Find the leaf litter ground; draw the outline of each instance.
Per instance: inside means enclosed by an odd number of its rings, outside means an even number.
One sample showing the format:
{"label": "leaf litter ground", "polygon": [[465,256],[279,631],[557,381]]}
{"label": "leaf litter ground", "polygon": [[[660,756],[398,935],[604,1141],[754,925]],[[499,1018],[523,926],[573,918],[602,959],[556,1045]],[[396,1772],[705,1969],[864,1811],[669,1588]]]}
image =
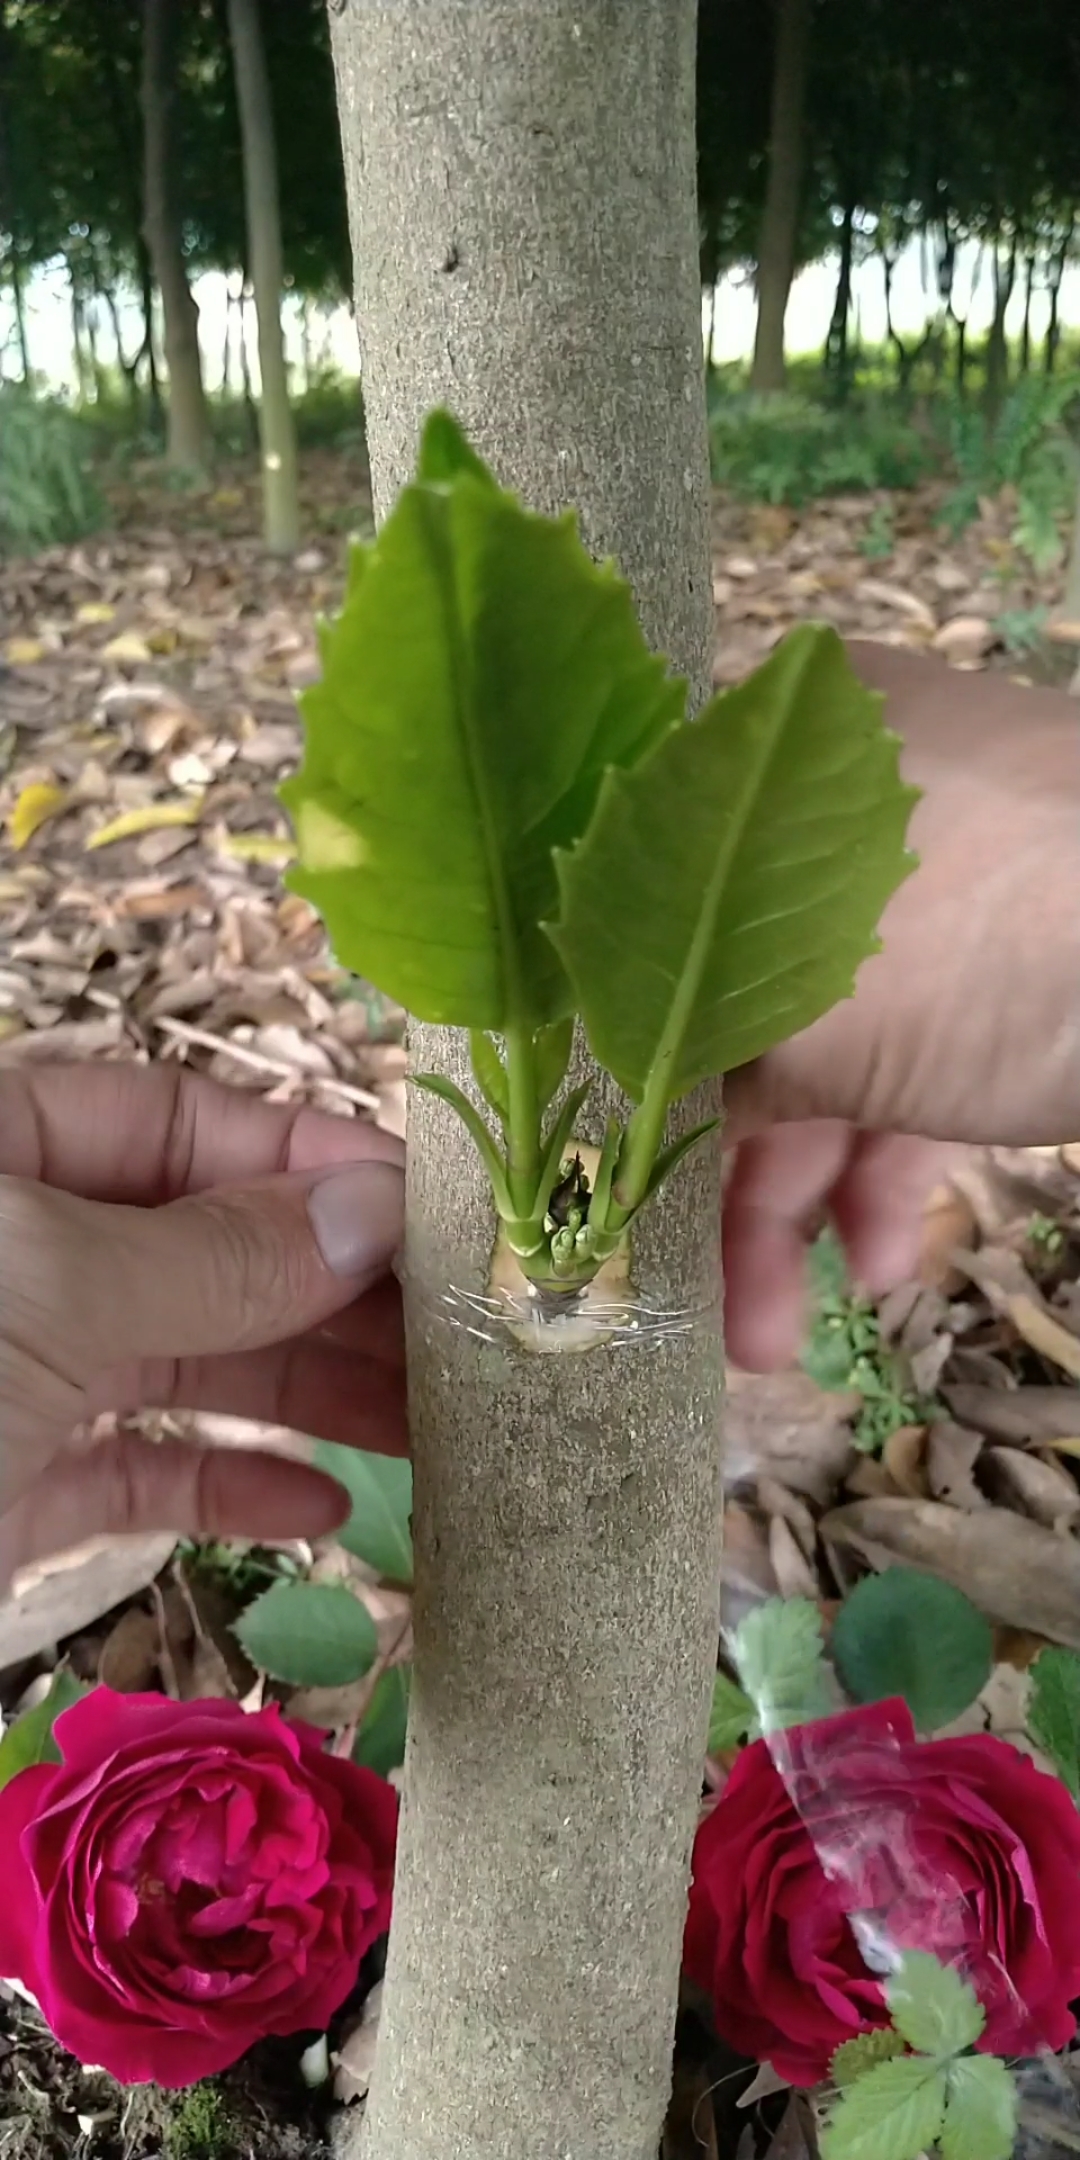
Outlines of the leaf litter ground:
{"label": "leaf litter ground", "polygon": [[[404,1130],[402,1015],[334,968],[312,910],[280,886],[290,840],[274,791],[298,754],[294,693],[317,674],[314,619],[338,600],[345,534],[371,522],[360,462],[335,454],[309,458],[304,483],[309,545],[288,565],[268,561],[254,537],[258,503],[248,474],[205,499],[170,495],[148,474],[114,502],[115,530],[0,569],[0,1067],[53,1058],[184,1061],[236,1085]],[[1080,1147],[1051,1153],[971,1153],[927,1211],[920,1278],[893,1294],[866,1321],[839,1298],[826,1362],[767,1379],[733,1374],[728,1419],[727,1594],[731,1611],[775,1590],[832,1603],[864,1572],[902,1558],[964,1588],[996,1626],[992,1680],[961,1724],[1022,1740],[1030,1664],[1044,1642],[1080,1646]],[[801,511],[715,501],[716,680],[736,681],[796,622],[815,615],[841,630],[1036,679],[1068,679],[1076,652],[1041,633],[1059,593],[1053,577],[1037,580],[1012,550],[1009,502],[990,503],[961,539],[945,543],[931,491],[837,499]],[[408,1657],[408,1598],[341,1550],[182,1555],[155,1539],[134,1551],[103,1546],[37,1570],[0,1609],[0,1705],[6,1714],[41,1697],[57,1660],[116,1687],[261,1699],[265,1684],[240,1651],[230,1623],[282,1565],[350,1586],[370,1607],[387,1661]],[[159,2096],[124,2096],[56,2051],[25,2003],[0,2001],[0,2160],[174,2152],[180,2160],[317,2150],[334,2125],[332,2088],[310,2096],[299,2078],[299,2050],[276,2049],[274,2079],[258,2054],[191,2116]],[[747,2082],[686,2004],[665,2160],[713,2150],[791,2160],[814,2153],[810,2110],[760,2090],[747,2110],[735,2105]],[[372,2028],[355,2014],[342,2023],[341,2097],[363,2092]],[[345,1737],[358,1716],[357,1691],[295,1703]]]}

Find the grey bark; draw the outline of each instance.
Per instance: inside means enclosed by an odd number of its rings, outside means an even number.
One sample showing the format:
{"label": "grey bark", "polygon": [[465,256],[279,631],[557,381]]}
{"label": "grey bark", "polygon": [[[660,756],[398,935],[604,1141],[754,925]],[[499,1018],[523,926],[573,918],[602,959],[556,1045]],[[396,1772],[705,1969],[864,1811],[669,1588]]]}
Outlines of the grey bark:
{"label": "grey bark", "polygon": [[[596,1347],[577,1357],[539,1357],[449,1323],[439,1292],[486,1289],[494,1225],[478,1164],[445,1107],[419,1092],[410,1102],[406,1296],[415,1477],[416,1645],[399,1875],[377,2067],[361,2148],[374,2160],[655,2160],[668,2087],[681,1935],[717,1627],[721,1355],[717,1263],[719,1152],[706,1150],[644,1223],[633,1252],[639,1296],[704,1318],[646,1348]],[[616,556],[632,582],[648,637],[690,676],[695,701],[708,691],[712,634],[694,143],[695,0],[636,0],[631,28],[618,0],[353,0],[332,18],[350,205],[366,413],[377,516],[411,471],[423,413],[447,402],[504,479],[541,510],[576,505],[591,549]],[[452,1031],[414,1029],[413,1061],[470,1085],[462,1042]],[[594,1139],[617,1095],[598,1079],[583,1124]]]}
{"label": "grey bark", "polygon": [[299,506],[295,431],[291,409],[281,319],[283,271],[278,180],[271,92],[257,0],[229,0],[229,23],[241,126],[249,265],[256,309],[261,382],[259,429],[263,479],[264,535],[267,547],[277,553],[291,553],[299,544]]}
{"label": "grey bark", "polygon": [[209,419],[203,388],[198,337],[198,309],[188,281],[183,253],[181,221],[175,193],[176,164],[174,59],[180,23],[180,0],[144,0],[143,27],[144,41],[142,90],[144,129],[144,229],[153,269],[161,294],[168,391],[167,441],[169,462],[178,469],[200,474],[209,466],[211,445]]}
{"label": "grey bark", "polygon": [[763,208],[757,267],[758,308],[750,387],[762,393],[782,390],[785,382],[784,321],[794,272],[803,171],[803,129],[809,33],[810,0],[778,0],[776,56],[774,66],[766,194]]}

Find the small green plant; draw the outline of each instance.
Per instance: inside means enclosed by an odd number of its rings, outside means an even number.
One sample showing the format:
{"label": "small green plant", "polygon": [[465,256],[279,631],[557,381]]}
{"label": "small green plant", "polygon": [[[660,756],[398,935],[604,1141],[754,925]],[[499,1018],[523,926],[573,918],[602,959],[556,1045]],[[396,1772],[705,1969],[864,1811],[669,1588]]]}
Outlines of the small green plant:
{"label": "small green plant", "polygon": [[859,542],[860,552],[871,561],[882,560],[891,556],[896,546],[895,527],[895,511],[890,503],[878,503],[874,508]]}
{"label": "small green plant", "polygon": [[941,507],[941,522],[955,535],[977,517],[983,497],[994,497],[1007,487],[1013,491],[1018,504],[1011,537],[1015,547],[1038,572],[1053,567],[1062,555],[1061,523],[1072,507],[1076,484],[1077,452],[1066,421],[1079,396],[1076,378],[1024,376],[1013,386],[994,422],[979,408],[958,400],[953,405],[948,425],[949,447],[957,482]]}
{"label": "small green plant", "polygon": [[849,404],[842,411],[794,392],[765,398],[717,390],[709,413],[713,479],[734,493],[752,500],[797,506],[831,494],[912,487],[930,468],[932,453],[908,420],[879,399]]}
{"label": "small green plant", "polygon": [[825,1228],[812,1246],[809,1257],[812,1304],[811,1327],[800,1361],[820,1388],[838,1392],[857,1391],[862,1400],[853,1430],[856,1444],[865,1453],[878,1454],[891,1434],[905,1426],[921,1423],[938,1408],[932,1400],[918,1396],[907,1381],[899,1359],[883,1340],[878,1316],[871,1302],[855,1293],[849,1285],[842,1246],[833,1229]]}
{"label": "small green plant", "polygon": [[[572,516],[541,518],[499,487],[448,414],[434,413],[424,429],[417,472],[372,544],[353,548],[343,614],[322,632],[323,681],[304,695],[305,764],[282,794],[296,827],[298,867],[289,881],[321,910],[341,964],[380,987],[420,1019],[469,1031],[475,1096],[440,1074],[417,1078],[458,1113],[483,1160],[507,1244],[534,1289],[576,1293],[616,1251],[635,1218],[716,1120],[664,1141],[669,1109],[709,1077],[748,1061],[849,994],[886,899],[913,866],[903,841],[914,792],[899,781],[895,743],[831,629],[804,625],[744,684],[716,695],[692,726],[685,726],[686,687],[647,646],[623,579],[587,556]],[[608,1119],[594,1175],[587,1175],[574,1138],[588,1087],[564,1091],[577,1015],[595,1056],[631,1101],[630,1117]]]}
{"label": "small green plant", "polygon": [[1030,1218],[1027,1228],[1028,1241],[1041,1256],[1048,1258],[1056,1257],[1064,1248],[1065,1236],[1060,1224],[1036,1211]]}
{"label": "small green plant", "polygon": [[955,1971],[924,1951],[908,1951],[886,1988],[891,2027],[857,2036],[836,2050],[831,2066],[837,2095],[820,2142],[822,2160],[917,2160],[932,2147],[951,2160],[1011,2160],[1018,2126],[1017,2090],[1007,2064],[997,2056],[972,2052],[985,2027],[985,2014],[973,1988]]}
{"label": "small green plant", "polygon": [[1012,657],[1025,658],[1038,650],[1042,642],[1048,611],[1042,606],[1027,608],[1004,608],[995,616],[993,627]]}
{"label": "small green plant", "polygon": [[55,543],[77,539],[97,526],[103,513],[102,498],[88,466],[89,435],[80,419],[57,401],[35,399],[18,386],[0,386],[0,554],[29,552]]}
{"label": "small green plant", "polygon": [[208,2079],[191,2087],[170,2103],[170,2111],[163,2130],[163,2143],[168,2160],[232,2160],[237,2150],[236,2131],[226,2102],[216,2084]]}

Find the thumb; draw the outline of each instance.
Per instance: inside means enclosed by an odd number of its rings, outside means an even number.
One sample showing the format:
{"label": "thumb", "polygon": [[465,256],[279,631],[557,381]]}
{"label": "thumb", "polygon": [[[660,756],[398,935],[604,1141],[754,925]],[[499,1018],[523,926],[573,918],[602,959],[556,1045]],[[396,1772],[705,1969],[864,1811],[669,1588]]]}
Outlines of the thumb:
{"label": "thumb", "polygon": [[400,1170],[383,1160],[368,1161],[205,1192],[152,1209],[97,1203],[21,1180],[0,1178],[0,1377],[12,1357],[27,1360],[61,1383],[80,1388],[105,1368],[143,1359],[197,1357],[251,1349],[304,1332],[342,1308],[389,1267],[402,1234],[404,1181]]}

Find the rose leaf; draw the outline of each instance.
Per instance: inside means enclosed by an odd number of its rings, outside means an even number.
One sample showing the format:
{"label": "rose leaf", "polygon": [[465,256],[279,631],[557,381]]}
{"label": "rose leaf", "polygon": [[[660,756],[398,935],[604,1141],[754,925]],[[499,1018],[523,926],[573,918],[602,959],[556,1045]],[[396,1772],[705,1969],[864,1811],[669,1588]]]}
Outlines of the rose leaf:
{"label": "rose leaf", "polygon": [[771,1598],[752,1610],[740,1624],[732,1642],[732,1654],[743,1687],[754,1707],[756,1729],[765,1736],[827,1715],[834,1706],[824,1652],[820,1612],[812,1600]]}
{"label": "rose leaf", "polygon": [[[585,836],[557,856],[561,914],[548,932],[565,966],[594,1056],[638,1102],[655,1067],[660,1073],[670,1103],[710,1076],[733,1069],[802,1029],[853,990],[857,968],[877,947],[876,927],[887,900],[915,865],[905,848],[906,822],[917,794],[899,779],[896,739],[880,723],[881,700],[856,677],[837,632],[821,624],[799,626],[744,683],[718,694],[691,727],[674,727],[633,767],[607,773]],[[618,936],[613,933],[612,895],[618,895]]]}
{"label": "rose leaf", "polygon": [[384,1777],[403,1763],[411,1673],[409,1665],[396,1665],[385,1670],[377,1681],[353,1748],[352,1759]]}
{"label": "rose leaf", "polygon": [[364,1676],[376,1658],[378,1647],[376,1624],[365,1606],[343,1584],[277,1583],[246,1608],[233,1630],[256,1669],[296,1687],[342,1687]]}
{"label": "rose leaf", "polygon": [[919,1731],[928,1732],[954,1719],[975,1700],[991,1674],[993,1654],[992,1630],[984,1617],[959,1588],[914,1569],[891,1567],[860,1582],[842,1604],[833,1626],[829,1648],[847,1692],[860,1704],[903,1696]]}
{"label": "rose leaf", "polygon": [[997,2057],[981,2055],[958,2060],[947,2071],[948,2094],[940,2144],[943,2160],[1011,2160],[1017,2133],[1017,2096],[1014,2080],[1006,2064]]}
{"label": "rose leaf", "polygon": [[1027,1719],[1028,1730],[1032,1739],[1052,1761],[1056,1770],[1076,1800],[1080,1801],[1080,1657],[1064,1648],[1052,1647],[1043,1650],[1033,1664]]}
{"label": "rose leaf", "polygon": [[733,1748],[746,1736],[754,1719],[754,1705],[744,1691],[719,1670],[715,1677],[708,1733],[707,1752],[714,1757]]}
{"label": "rose leaf", "polygon": [[336,1443],[318,1442],[314,1454],[314,1464],[344,1487],[352,1503],[348,1521],[336,1534],[339,1543],[378,1572],[379,1576],[404,1585],[412,1584],[413,1563],[411,1532],[412,1474],[408,1460],[350,1448]]}
{"label": "rose leaf", "polygon": [[909,1951],[904,1956],[898,1970],[886,1986],[886,1996],[894,2025],[909,2046],[937,2058],[958,2054],[975,2044],[983,2030],[986,2016],[972,1986],[953,1968],[942,1964],[929,1952]]}
{"label": "rose leaf", "polygon": [[819,2140],[822,2160],[918,2160],[939,2136],[943,2122],[947,2090],[946,2072],[936,2064],[920,2058],[904,2057],[877,2064],[842,2093]]}
{"label": "rose leaf", "polygon": [[21,1770],[45,1763],[61,1761],[61,1754],[52,1731],[57,1718],[88,1691],[66,1667],[60,1667],[53,1674],[48,1693],[43,1701],[17,1719],[6,1731],[0,1741],[0,1787],[6,1786]]}
{"label": "rose leaf", "polygon": [[841,2089],[845,2089],[878,2063],[902,2055],[906,2048],[901,2035],[893,2027],[885,2026],[860,2033],[838,2047],[831,2058],[830,2071],[834,2083]]}

